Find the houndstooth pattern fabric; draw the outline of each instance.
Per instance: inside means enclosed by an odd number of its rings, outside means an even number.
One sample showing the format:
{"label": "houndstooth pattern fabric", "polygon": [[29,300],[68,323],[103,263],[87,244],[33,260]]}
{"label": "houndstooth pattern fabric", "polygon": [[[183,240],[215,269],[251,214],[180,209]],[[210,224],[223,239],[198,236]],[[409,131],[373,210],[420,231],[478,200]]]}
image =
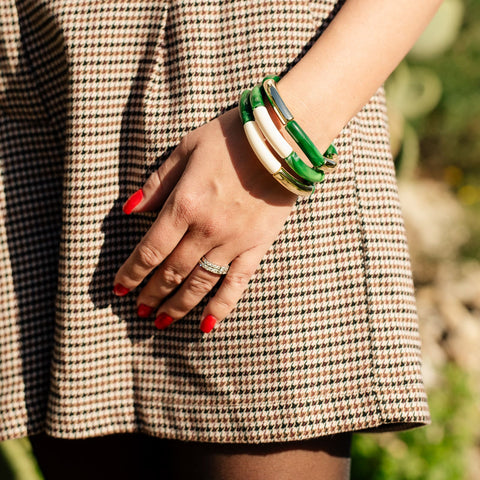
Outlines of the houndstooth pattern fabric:
{"label": "houndstooth pattern fabric", "polygon": [[186,133],[235,106],[239,93],[271,73],[283,74],[299,60],[342,6],[335,0],[130,0],[2,0],[0,7],[0,116],[1,199],[0,296],[0,439],[19,437],[44,431],[57,437],[76,438],[135,431],[160,437],[213,442],[263,442],[297,440],[348,431],[401,429],[428,423],[429,417],[421,375],[420,347],[409,262],[389,147],[384,96],[381,89],[341,132],[335,142],[340,154],[340,166],[310,199],[299,199],[277,240],[266,255],[234,312],[207,336],[197,328],[203,303],[184,319],[162,332],[136,314],[134,294],[120,299],[111,293],[113,276],[154,219],[154,214],[123,215],[121,205],[159,166]]}

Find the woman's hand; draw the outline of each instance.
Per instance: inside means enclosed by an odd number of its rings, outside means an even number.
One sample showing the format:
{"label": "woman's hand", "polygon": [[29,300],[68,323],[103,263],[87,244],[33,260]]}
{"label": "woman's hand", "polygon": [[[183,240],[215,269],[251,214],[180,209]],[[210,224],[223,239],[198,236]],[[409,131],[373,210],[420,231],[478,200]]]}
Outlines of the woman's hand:
{"label": "woman's hand", "polygon": [[138,315],[148,317],[153,311],[157,311],[156,326],[161,329],[180,319],[201,301],[222,277],[199,266],[201,256],[218,265],[231,265],[218,290],[205,307],[200,328],[209,333],[217,320],[221,320],[233,310],[264,255],[276,238],[290,212],[296,197],[279,184],[261,165],[247,142],[236,108],[186,135],[172,154],[156,172],[152,174],[140,191],[131,196],[123,208],[127,213],[160,210],[155,222],[116,274],[114,292],[118,295],[124,295],[139,285],[152,270],[157,269],[138,296]]}

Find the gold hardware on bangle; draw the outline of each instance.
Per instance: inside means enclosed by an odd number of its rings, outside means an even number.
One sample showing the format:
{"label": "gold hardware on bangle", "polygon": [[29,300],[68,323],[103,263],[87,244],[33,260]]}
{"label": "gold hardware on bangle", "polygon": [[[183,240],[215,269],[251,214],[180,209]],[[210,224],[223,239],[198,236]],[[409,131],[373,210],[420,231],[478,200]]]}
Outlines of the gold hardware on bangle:
{"label": "gold hardware on bangle", "polygon": [[273,177],[281,184],[291,192],[304,197],[311,195],[313,193],[315,188],[313,184],[306,184],[301,182],[294,177],[282,167],[282,168],[273,174]]}

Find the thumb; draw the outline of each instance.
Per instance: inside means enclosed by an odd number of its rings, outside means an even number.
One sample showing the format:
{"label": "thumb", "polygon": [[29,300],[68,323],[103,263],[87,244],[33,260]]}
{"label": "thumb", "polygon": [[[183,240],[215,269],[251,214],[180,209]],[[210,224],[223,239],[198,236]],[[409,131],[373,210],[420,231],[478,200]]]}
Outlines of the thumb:
{"label": "thumb", "polygon": [[123,206],[123,212],[127,214],[159,210],[177,183],[183,172],[189,157],[190,153],[183,140],[158,169],[152,173],[143,186],[129,197]]}

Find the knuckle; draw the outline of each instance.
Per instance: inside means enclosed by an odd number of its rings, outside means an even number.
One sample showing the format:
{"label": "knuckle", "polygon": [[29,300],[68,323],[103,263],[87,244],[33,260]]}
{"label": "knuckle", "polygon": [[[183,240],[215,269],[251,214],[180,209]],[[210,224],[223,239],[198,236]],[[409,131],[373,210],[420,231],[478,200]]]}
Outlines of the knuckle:
{"label": "knuckle", "polygon": [[138,296],[137,301],[137,306],[141,305],[139,304],[144,304],[152,307],[156,307],[159,303],[162,297],[159,296],[154,293],[156,292],[151,292],[147,293],[143,292]]}
{"label": "knuckle", "polygon": [[225,277],[223,281],[223,285],[236,290],[245,288],[249,282],[251,277],[250,273],[240,272],[229,272],[229,274]]}
{"label": "knuckle", "polygon": [[189,153],[190,149],[189,145],[190,143],[190,139],[188,134],[182,137],[179,142],[177,147],[179,151],[182,155],[186,155]]}
{"label": "knuckle", "polygon": [[165,177],[164,169],[162,168],[158,168],[149,178],[146,183],[150,183],[152,187],[156,188],[160,186],[163,182]]}
{"label": "knuckle", "polygon": [[184,281],[185,277],[183,274],[172,265],[166,265],[159,273],[162,283],[164,284],[169,288],[175,288],[181,284]]}
{"label": "knuckle", "polygon": [[196,210],[197,200],[190,195],[184,194],[178,194],[174,200],[174,204],[173,208],[175,217],[184,222],[188,224],[192,223],[196,216]]}
{"label": "knuckle", "polygon": [[163,258],[160,252],[157,248],[152,245],[144,243],[138,247],[137,255],[139,263],[144,267],[151,269],[158,265],[162,262]]}
{"label": "knuckle", "polygon": [[203,296],[207,294],[212,289],[213,285],[211,282],[204,278],[198,277],[193,277],[190,281],[188,286],[191,292],[196,296]]}
{"label": "knuckle", "polygon": [[[234,303],[221,295],[216,295],[212,300],[211,305],[212,309],[221,311],[224,313],[229,311],[234,308]],[[217,317],[218,319],[218,315],[217,313]]]}
{"label": "knuckle", "polygon": [[215,223],[209,220],[205,221],[201,224],[197,225],[196,232],[198,234],[202,237],[205,238],[216,238],[219,232],[219,226]]}

